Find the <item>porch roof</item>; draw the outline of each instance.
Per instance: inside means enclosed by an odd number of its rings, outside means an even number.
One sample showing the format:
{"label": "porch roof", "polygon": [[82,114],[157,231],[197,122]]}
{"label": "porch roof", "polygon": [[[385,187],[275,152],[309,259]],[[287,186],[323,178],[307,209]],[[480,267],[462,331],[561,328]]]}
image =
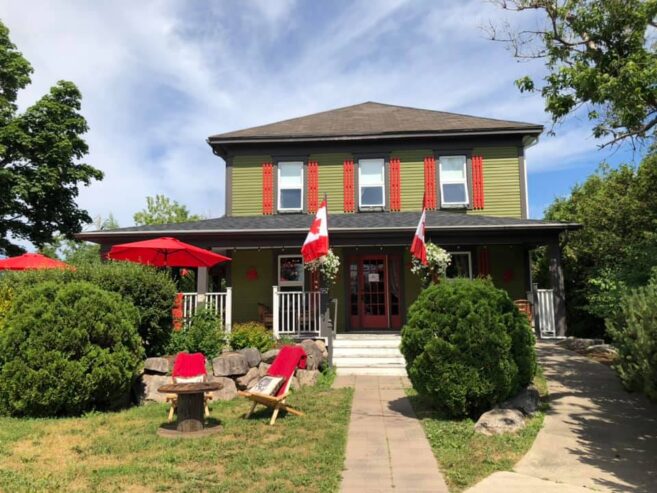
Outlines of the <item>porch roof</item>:
{"label": "porch roof", "polygon": [[[314,216],[309,214],[275,214],[266,216],[224,216],[219,218],[183,223],[129,227],[112,230],[85,232],[76,235],[80,239],[109,245],[125,238],[141,238],[167,235],[180,237],[229,239],[233,242],[238,237],[241,244],[248,238],[258,238],[257,245],[266,245],[269,238],[273,244],[279,245],[282,237],[304,237]],[[555,237],[561,232],[581,228],[580,224],[528,219],[523,219],[466,214],[462,212],[427,211],[426,230],[429,236],[439,235],[443,237],[467,236],[488,237],[495,235],[509,238],[521,235],[529,241],[539,237]],[[375,212],[329,215],[329,233],[336,237],[353,237],[386,238],[413,235],[421,214],[417,212]]]}

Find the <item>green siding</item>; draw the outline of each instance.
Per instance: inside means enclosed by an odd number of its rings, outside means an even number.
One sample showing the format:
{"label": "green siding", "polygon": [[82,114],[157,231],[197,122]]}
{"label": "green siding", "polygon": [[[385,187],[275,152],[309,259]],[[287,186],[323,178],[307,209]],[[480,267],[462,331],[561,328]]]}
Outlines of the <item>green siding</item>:
{"label": "green siding", "polygon": [[521,246],[504,245],[493,245],[488,247],[490,254],[490,263],[491,277],[495,286],[508,292],[512,299],[526,299],[526,289],[525,283],[527,266],[525,260],[523,249]]}
{"label": "green siding", "polygon": [[262,214],[262,163],[271,161],[271,156],[262,155],[258,156],[250,155],[252,156],[237,156],[233,159],[232,166],[232,210],[231,215],[235,216],[254,215]]}
{"label": "green siding", "polygon": [[327,196],[329,213],[343,213],[344,190],[343,183],[343,164],[345,159],[352,159],[351,154],[337,153],[331,153],[329,154],[315,154],[310,156],[308,160],[314,160],[318,162],[319,170],[319,192],[320,202],[325,193]]}
{"label": "green siding", "polygon": [[[231,276],[233,291],[233,321],[240,322],[258,320],[258,303],[263,303],[271,308],[272,302],[272,287],[274,283],[272,250],[237,250],[233,252],[231,266],[232,270]],[[252,268],[257,271],[259,277],[255,280],[248,280],[247,271]]]}
{"label": "green siding", "polygon": [[494,216],[521,217],[521,196],[518,147],[494,147],[492,148],[477,148],[473,149],[473,154],[483,156],[484,192],[485,208],[481,210],[469,210],[468,213]]}
{"label": "green siding", "polygon": [[401,164],[400,172],[401,184],[401,194],[402,198],[401,211],[414,211],[422,209],[424,192],[424,157],[433,155],[433,150],[413,150],[411,151],[397,151],[390,154],[391,157],[399,157]]}

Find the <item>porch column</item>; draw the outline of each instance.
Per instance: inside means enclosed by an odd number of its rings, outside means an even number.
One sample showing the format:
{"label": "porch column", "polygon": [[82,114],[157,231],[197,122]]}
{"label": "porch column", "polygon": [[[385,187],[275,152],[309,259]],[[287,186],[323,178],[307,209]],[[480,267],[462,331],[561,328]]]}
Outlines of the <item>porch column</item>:
{"label": "porch column", "polygon": [[563,270],[561,260],[561,249],[558,243],[554,242],[549,244],[547,249],[549,260],[549,266],[550,284],[554,294],[555,329],[557,337],[565,337],[566,333],[566,321],[565,294]]}
{"label": "porch column", "polygon": [[199,267],[197,270],[197,278],[196,276],[197,284],[197,289],[196,287],[197,295],[197,307],[205,303],[205,294],[207,293],[208,281],[208,267]]}

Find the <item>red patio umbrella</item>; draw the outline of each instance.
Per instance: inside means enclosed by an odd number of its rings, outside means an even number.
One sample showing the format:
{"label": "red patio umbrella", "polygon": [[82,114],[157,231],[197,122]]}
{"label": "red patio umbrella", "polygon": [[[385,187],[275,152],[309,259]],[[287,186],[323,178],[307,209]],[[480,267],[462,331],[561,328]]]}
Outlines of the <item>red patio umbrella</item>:
{"label": "red patio umbrella", "polygon": [[70,265],[55,259],[50,258],[40,254],[34,253],[27,253],[19,256],[3,259],[0,260],[0,270],[20,270],[43,269],[74,269]]}
{"label": "red patio umbrella", "polygon": [[229,258],[170,237],[162,237],[154,239],[116,245],[111,248],[108,257],[115,260],[124,260],[161,267],[212,267],[218,263],[232,260]]}

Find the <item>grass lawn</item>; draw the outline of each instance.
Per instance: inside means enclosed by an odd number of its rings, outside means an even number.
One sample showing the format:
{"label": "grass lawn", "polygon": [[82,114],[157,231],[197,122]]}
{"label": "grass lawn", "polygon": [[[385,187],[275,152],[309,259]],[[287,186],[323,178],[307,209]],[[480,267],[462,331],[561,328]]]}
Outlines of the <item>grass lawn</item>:
{"label": "grass lawn", "polygon": [[[544,413],[539,412],[529,420],[527,426],[517,434],[494,436],[485,436],[474,432],[474,421],[470,419],[458,420],[442,418],[419,396],[411,389],[408,393],[416,413],[421,420],[426,434],[451,492],[458,492],[463,490],[496,471],[510,470],[519,459],[528,451],[543,423]],[[547,396],[547,384],[540,368],[534,382],[543,398]],[[541,410],[545,411],[546,403]]]}
{"label": "grass lawn", "polygon": [[332,389],[325,383],[317,387],[301,389],[291,395],[289,402],[307,413],[303,418],[282,414],[274,426],[267,425],[272,412],[263,409],[248,420],[241,418],[251,405],[245,398],[211,404],[211,415],[222,422],[224,429],[218,434],[200,439],[174,440],[158,437],[155,430],[166,420],[166,405],[152,404],[115,413],[95,413],[79,418],[53,419],[28,419],[0,418],[0,491],[15,492],[32,491],[132,491],[137,492],[176,491],[241,492],[337,492],[343,465],[352,393],[351,389]]}

